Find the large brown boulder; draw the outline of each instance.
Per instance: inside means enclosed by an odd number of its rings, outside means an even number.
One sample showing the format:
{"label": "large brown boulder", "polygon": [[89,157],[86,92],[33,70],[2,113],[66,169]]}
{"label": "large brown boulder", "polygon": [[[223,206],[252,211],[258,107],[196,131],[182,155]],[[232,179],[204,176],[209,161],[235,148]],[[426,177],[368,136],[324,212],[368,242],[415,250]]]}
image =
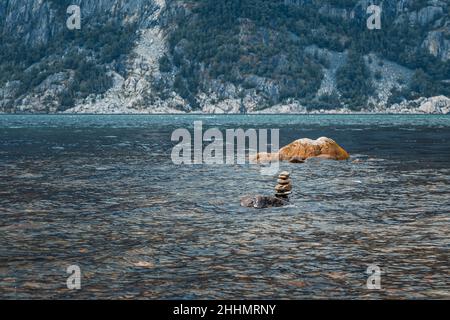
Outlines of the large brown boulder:
{"label": "large brown boulder", "polygon": [[286,146],[280,149],[279,153],[281,158],[279,159],[289,161],[293,158],[301,158],[306,159],[314,157],[319,157],[331,159],[336,160],[345,160],[349,158],[349,154],[333,140],[325,137],[322,137],[316,140],[313,140],[305,138],[297,140]]}
{"label": "large brown boulder", "polygon": [[266,162],[279,160],[283,161],[298,162],[302,159],[306,159],[316,157],[337,160],[346,160],[349,158],[349,154],[333,140],[325,137],[322,137],[316,140],[312,140],[307,138],[299,139],[280,149],[278,153],[259,153],[250,160],[257,162]]}

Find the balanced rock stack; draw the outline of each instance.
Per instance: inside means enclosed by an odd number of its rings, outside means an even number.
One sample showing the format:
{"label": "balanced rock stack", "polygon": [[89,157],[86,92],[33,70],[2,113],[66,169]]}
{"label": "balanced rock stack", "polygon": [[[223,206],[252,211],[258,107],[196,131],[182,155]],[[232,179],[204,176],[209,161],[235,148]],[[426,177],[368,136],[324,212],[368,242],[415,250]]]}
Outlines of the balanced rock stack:
{"label": "balanced rock stack", "polygon": [[278,183],[275,188],[276,191],[275,196],[257,195],[248,195],[241,198],[241,206],[246,207],[263,208],[276,207],[280,207],[289,204],[288,194],[291,194],[292,185],[289,172],[284,171],[279,174],[277,182]]}
{"label": "balanced rock stack", "polygon": [[286,199],[292,192],[292,183],[291,181],[289,172],[284,171],[279,174],[277,182],[278,183],[275,187],[275,191],[276,191],[275,195],[276,197]]}

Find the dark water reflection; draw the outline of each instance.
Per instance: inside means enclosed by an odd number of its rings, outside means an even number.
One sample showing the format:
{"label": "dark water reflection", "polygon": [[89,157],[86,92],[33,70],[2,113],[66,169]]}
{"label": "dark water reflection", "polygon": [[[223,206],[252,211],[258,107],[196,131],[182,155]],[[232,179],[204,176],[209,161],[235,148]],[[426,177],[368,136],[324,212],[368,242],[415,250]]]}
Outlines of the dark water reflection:
{"label": "dark water reflection", "polygon": [[[371,298],[450,298],[449,248],[450,240],[450,117],[446,116],[0,116],[0,298]],[[352,154],[351,161],[337,162],[311,160],[304,164],[283,164],[282,168],[291,172],[295,190],[289,207],[257,211],[239,207],[239,197],[246,193],[270,194],[275,183],[274,177],[261,176],[257,166],[175,166],[170,159],[172,130],[179,127],[192,128],[193,120],[203,120],[205,127],[234,128],[280,128],[281,145],[301,137],[331,136]],[[382,291],[371,291],[366,288],[366,269],[371,263],[382,267]],[[66,268],[74,263],[82,268],[82,290],[70,292],[66,287]]]}

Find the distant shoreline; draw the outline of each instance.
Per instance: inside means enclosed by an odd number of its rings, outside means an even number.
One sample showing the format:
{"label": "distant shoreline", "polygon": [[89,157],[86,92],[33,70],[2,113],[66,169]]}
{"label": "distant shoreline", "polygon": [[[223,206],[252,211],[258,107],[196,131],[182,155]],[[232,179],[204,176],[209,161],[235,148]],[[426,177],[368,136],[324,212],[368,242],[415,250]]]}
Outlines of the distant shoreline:
{"label": "distant shoreline", "polygon": [[388,115],[397,116],[395,115],[422,116],[450,116],[450,112],[446,114],[442,113],[360,113],[356,112],[354,113],[245,113],[241,114],[237,113],[0,113],[0,116],[71,116],[275,116],[290,116],[294,115],[299,116],[299,115],[310,116],[342,116],[363,115],[367,116]]}

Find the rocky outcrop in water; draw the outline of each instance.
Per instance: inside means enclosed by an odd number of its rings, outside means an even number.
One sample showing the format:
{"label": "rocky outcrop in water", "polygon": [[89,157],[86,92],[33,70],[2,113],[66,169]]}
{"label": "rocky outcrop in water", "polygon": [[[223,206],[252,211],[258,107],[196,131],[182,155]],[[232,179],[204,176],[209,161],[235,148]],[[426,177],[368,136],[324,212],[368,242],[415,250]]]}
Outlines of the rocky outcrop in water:
{"label": "rocky outcrop in water", "polygon": [[240,202],[242,207],[258,208],[256,209],[275,207],[280,207],[285,205],[288,204],[288,201],[282,199],[277,197],[272,196],[254,195],[252,196],[246,196],[242,197]]}
{"label": "rocky outcrop in water", "polygon": [[263,162],[278,161],[300,162],[303,160],[310,158],[319,158],[335,160],[346,160],[350,157],[348,153],[332,139],[325,137],[321,137],[316,140],[312,140],[307,138],[299,139],[280,149],[278,153],[259,153],[250,159],[251,161],[256,162],[265,163]]}
{"label": "rocky outcrop in water", "polygon": [[316,157],[331,159],[336,160],[346,160],[349,158],[349,154],[333,140],[329,138],[325,137],[321,137],[316,140],[312,140],[307,138],[300,139],[295,141],[288,145],[280,149],[279,153],[280,155],[280,159],[283,160],[288,161],[293,158],[299,158],[306,159]]}

